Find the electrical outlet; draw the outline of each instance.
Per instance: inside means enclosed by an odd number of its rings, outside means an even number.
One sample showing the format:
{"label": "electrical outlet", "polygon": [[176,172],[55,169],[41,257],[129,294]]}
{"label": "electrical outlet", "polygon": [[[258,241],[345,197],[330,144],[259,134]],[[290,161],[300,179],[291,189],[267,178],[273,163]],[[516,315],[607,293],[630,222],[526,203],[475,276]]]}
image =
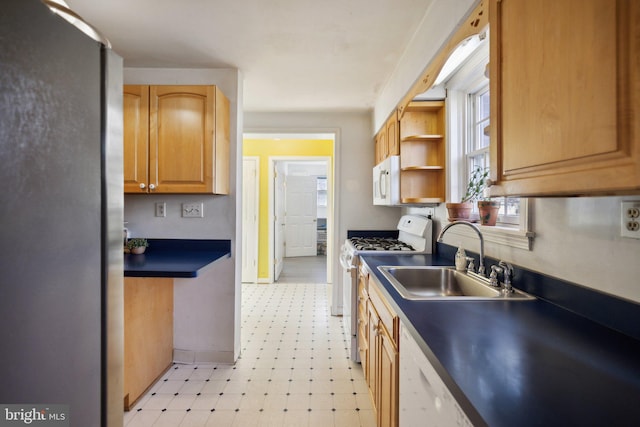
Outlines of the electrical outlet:
{"label": "electrical outlet", "polygon": [[621,236],[624,237],[640,239],[640,200],[638,201],[623,201],[621,204]]}
{"label": "electrical outlet", "polygon": [[182,203],[182,217],[189,218],[204,218],[203,207],[203,203]]}
{"label": "electrical outlet", "polygon": [[166,217],[166,203],[164,202],[156,202],[155,205],[155,216],[158,217]]}

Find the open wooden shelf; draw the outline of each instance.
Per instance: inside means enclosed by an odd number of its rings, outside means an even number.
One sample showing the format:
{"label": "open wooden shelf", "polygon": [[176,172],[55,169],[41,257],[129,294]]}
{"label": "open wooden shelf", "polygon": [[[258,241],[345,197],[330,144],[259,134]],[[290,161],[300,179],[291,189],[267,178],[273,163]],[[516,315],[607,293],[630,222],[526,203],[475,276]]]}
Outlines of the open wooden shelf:
{"label": "open wooden shelf", "polygon": [[442,166],[409,166],[401,169],[403,171],[407,171],[426,170],[441,170],[445,168]]}
{"label": "open wooden shelf", "polygon": [[445,135],[439,134],[424,134],[420,135],[411,135],[403,138],[403,141],[413,141],[432,140],[436,140],[443,139]]}
{"label": "open wooden shelf", "polygon": [[444,200],[440,198],[402,198],[400,203],[407,204],[431,204],[440,203],[444,202]]}
{"label": "open wooden shelf", "polygon": [[401,200],[410,199],[415,201],[421,199],[430,200],[427,203],[441,202],[445,200],[445,179],[443,167],[436,169],[419,169],[401,170],[400,175]]}
{"label": "open wooden shelf", "polygon": [[409,103],[400,120],[400,195],[401,203],[414,204],[427,204],[440,203],[445,200],[446,153],[445,118],[445,106],[444,101],[422,101]]}

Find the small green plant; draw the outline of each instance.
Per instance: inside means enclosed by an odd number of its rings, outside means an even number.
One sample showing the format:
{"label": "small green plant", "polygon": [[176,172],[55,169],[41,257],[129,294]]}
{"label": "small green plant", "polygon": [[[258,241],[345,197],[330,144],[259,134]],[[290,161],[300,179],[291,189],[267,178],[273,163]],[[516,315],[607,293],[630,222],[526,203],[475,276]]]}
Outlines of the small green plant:
{"label": "small green plant", "polygon": [[461,198],[461,203],[470,202],[484,199],[484,191],[486,187],[486,181],[488,177],[489,173],[489,169],[478,166],[470,173],[469,180],[465,195]]}
{"label": "small green plant", "polygon": [[143,238],[132,238],[128,240],[127,245],[127,246],[130,250],[137,247],[148,247],[149,245],[147,239]]}

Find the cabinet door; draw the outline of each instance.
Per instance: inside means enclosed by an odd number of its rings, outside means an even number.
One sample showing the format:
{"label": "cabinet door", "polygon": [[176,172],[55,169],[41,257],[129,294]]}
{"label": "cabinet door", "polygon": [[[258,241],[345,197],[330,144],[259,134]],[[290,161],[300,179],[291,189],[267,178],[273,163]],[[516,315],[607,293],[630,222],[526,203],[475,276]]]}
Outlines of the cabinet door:
{"label": "cabinet door", "polygon": [[398,427],[398,361],[399,353],[389,333],[384,327],[380,327],[378,336],[379,344],[379,363],[378,386],[379,395],[378,402],[378,427]]}
{"label": "cabinet door", "polygon": [[388,154],[389,156],[396,155],[400,155],[399,140],[399,128],[396,114],[393,114],[391,118],[387,121],[386,126],[387,138]]}
{"label": "cabinet door", "polygon": [[149,180],[154,186],[157,193],[213,193],[214,143],[215,86],[150,86],[150,118],[149,155],[150,163]]}
{"label": "cabinet door", "polygon": [[624,0],[525,1],[521,0],[491,0],[490,8],[491,44],[491,151],[492,195],[544,195],[609,194],[631,192],[640,190],[640,147],[638,114],[640,99],[640,65],[637,58],[640,45],[640,2]]}
{"label": "cabinet door", "polygon": [[214,158],[213,162],[214,166],[212,187],[215,194],[229,194],[230,156],[230,102],[217,86],[215,88],[215,117],[214,146],[213,148]]}
{"label": "cabinet door", "polygon": [[149,86],[125,85],[123,93],[123,146],[124,168],[124,193],[133,193],[147,192],[148,184],[148,164],[149,156],[148,152],[149,110]]}
{"label": "cabinet door", "polygon": [[380,131],[376,136],[375,141],[375,165],[379,164],[382,161],[387,158],[388,154],[387,135],[386,129],[383,125],[383,127]]}
{"label": "cabinet door", "polygon": [[153,384],[166,370],[171,365],[173,358],[173,278],[145,278],[127,277],[124,281],[124,405],[127,410],[140,398],[147,388]]}
{"label": "cabinet door", "polygon": [[378,359],[378,348],[377,339],[380,321],[376,312],[372,304],[369,304],[367,309],[368,313],[368,334],[369,340],[368,363],[368,371],[369,375],[367,379],[370,392],[374,406],[374,411],[377,411],[378,402],[377,401],[377,390],[379,370]]}
{"label": "cabinet door", "polygon": [[366,308],[366,303],[359,304],[358,319],[358,349],[362,368],[365,379],[368,383],[370,378],[369,369],[369,339],[368,318]]}
{"label": "cabinet door", "polygon": [[368,275],[366,271],[364,272],[362,270],[359,274],[357,300],[357,322],[358,344],[361,364],[364,376],[366,381],[369,382],[369,351],[370,343],[368,322],[369,318],[367,309],[368,305],[367,285]]}

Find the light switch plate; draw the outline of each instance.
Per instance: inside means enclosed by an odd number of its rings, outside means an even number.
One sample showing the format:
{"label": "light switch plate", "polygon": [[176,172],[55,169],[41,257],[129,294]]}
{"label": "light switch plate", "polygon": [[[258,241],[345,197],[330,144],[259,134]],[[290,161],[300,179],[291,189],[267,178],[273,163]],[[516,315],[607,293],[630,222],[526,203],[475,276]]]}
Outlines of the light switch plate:
{"label": "light switch plate", "polygon": [[204,216],[203,207],[203,203],[182,203],[182,217],[189,218],[203,218]]}
{"label": "light switch plate", "polygon": [[640,200],[636,201],[623,201],[621,204],[621,236],[624,237],[640,239]]}

